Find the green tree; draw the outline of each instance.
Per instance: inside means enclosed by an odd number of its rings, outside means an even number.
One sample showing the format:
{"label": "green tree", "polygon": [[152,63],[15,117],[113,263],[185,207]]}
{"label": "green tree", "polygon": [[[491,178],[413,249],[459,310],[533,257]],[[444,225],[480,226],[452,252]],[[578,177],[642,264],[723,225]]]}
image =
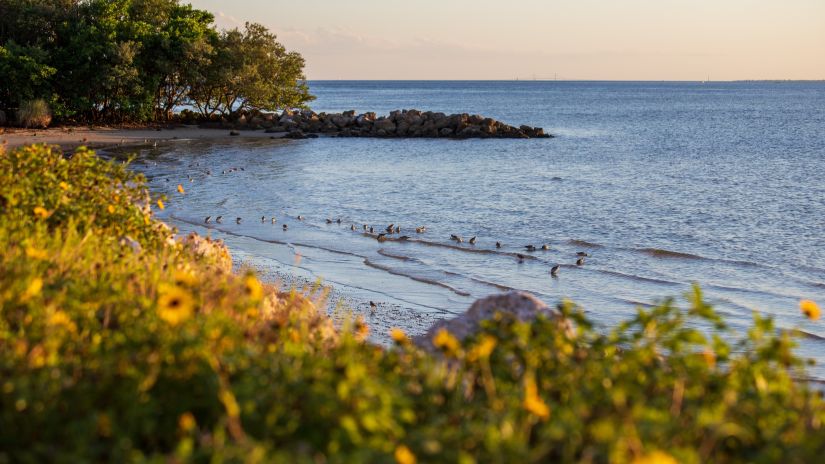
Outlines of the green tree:
{"label": "green tree", "polygon": [[224,31],[216,41],[215,53],[199,82],[194,85],[191,95],[193,104],[207,117],[217,113],[224,116],[245,110],[275,110],[290,107],[303,107],[314,98],[309,93],[303,73],[304,61],[300,54],[287,51],[265,27],[259,24],[247,23],[243,32],[237,29]]}
{"label": "green tree", "polygon": [[19,45],[11,41],[0,47],[0,77],[0,109],[17,109],[21,102],[38,98],[49,99],[50,93],[49,78],[56,74],[56,69],[48,65],[48,54],[37,46],[28,47]]}

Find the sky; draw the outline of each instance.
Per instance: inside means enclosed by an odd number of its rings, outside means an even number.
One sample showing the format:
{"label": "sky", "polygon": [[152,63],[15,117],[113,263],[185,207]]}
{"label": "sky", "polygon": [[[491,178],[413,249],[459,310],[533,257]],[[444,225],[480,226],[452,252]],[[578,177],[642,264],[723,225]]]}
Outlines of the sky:
{"label": "sky", "polygon": [[212,11],[220,28],[242,27],[245,21],[261,23],[271,29],[288,49],[300,52],[307,59],[306,72],[308,79],[481,79],[657,80],[825,79],[825,0],[411,0],[407,1],[389,0],[188,0],[194,6]]}

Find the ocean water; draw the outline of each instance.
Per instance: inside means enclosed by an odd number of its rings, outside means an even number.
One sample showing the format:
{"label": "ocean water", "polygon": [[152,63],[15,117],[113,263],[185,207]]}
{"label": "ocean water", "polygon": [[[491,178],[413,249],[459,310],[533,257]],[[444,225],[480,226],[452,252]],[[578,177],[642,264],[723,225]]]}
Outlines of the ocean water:
{"label": "ocean water", "polygon": [[[636,307],[674,297],[679,301],[695,282],[735,329],[745,330],[755,310],[776,317],[779,327],[803,329],[800,353],[820,360],[812,374],[825,379],[825,324],[806,321],[799,312],[799,299],[811,298],[825,305],[825,83],[480,82],[311,82],[315,111],[374,111],[380,114],[402,108],[483,114],[511,124],[540,126],[557,138],[529,140],[458,140],[327,138],[292,141],[267,140],[202,144],[184,141],[144,153],[134,165],[149,175],[154,189],[171,195],[166,217],[183,231],[194,230],[225,239],[236,255],[256,266],[318,278],[365,298],[400,306],[405,313],[447,317],[464,311],[474,299],[509,289],[527,290],[552,305],[566,297],[580,304],[605,328],[632,315]],[[363,233],[363,223],[381,230],[393,222],[410,241],[380,243]],[[224,215],[223,224],[202,225],[206,215]],[[551,246],[549,251],[525,252],[527,244]],[[579,250],[590,254],[583,266],[575,265]],[[184,197],[173,192],[179,181],[188,189]],[[551,278],[549,268],[560,263],[559,277]],[[465,244],[451,242],[450,234],[463,236]],[[416,226],[426,226],[427,233],[415,234]],[[521,264],[514,254],[529,255]],[[465,243],[476,235],[476,245]]]}

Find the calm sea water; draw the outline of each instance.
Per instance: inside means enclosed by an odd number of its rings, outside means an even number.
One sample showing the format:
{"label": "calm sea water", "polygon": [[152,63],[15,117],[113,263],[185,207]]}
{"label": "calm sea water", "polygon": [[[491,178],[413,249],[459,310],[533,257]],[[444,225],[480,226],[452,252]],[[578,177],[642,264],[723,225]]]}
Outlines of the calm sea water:
{"label": "calm sea water", "polygon": [[[684,295],[694,281],[737,329],[748,326],[753,309],[776,317],[780,327],[800,327],[808,334],[802,342],[802,354],[825,361],[825,324],[808,322],[799,314],[798,300],[809,297],[825,304],[825,84],[786,83],[512,82],[311,82],[315,111],[375,111],[380,114],[401,108],[482,114],[513,124],[541,126],[557,138],[534,140],[397,140],[324,138],[289,142],[271,141],[201,145],[184,143],[147,155],[138,166],[150,175],[155,189],[171,192],[180,180],[187,186],[187,196],[173,195],[169,215],[184,230],[199,230],[205,216],[223,214],[225,222],[210,229],[212,235],[226,239],[235,254],[257,265],[315,276],[380,301],[400,302],[409,311],[447,315],[463,311],[474,299],[510,288],[527,290],[551,304],[568,297],[585,307],[605,327],[632,315],[636,306]],[[414,239],[406,243],[381,243],[360,233],[363,223],[382,229],[393,222]],[[552,250],[535,252],[521,265],[515,257],[528,244],[549,244]],[[449,235],[478,236],[477,245],[454,245]],[[575,265],[578,250],[591,254],[583,267]],[[549,278],[549,267],[561,264],[558,279]],[[415,226],[427,226],[426,234],[415,234]],[[821,365],[813,374],[825,379]],[[327,218],[343,222],[326,225]],[[244,169],[220,174],[233,167]]]}

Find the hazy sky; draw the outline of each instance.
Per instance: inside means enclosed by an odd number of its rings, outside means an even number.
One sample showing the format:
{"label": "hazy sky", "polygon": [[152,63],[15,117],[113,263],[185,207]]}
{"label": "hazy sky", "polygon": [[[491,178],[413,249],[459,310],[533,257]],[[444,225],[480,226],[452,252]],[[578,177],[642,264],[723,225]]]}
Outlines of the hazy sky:
{"label": "hazy sky", "polygon": [[410,0],[406,1],[388,0],[189,0],[194,6],[212,11],[221,27],[241,26],[246,21],[260,22],[270,28],[288,48],[302,53],[307,61],[306,75],[311,79],[493,79],[534,78],[626,80],[704,80],[767,79],[825,79],[825,0]]}

